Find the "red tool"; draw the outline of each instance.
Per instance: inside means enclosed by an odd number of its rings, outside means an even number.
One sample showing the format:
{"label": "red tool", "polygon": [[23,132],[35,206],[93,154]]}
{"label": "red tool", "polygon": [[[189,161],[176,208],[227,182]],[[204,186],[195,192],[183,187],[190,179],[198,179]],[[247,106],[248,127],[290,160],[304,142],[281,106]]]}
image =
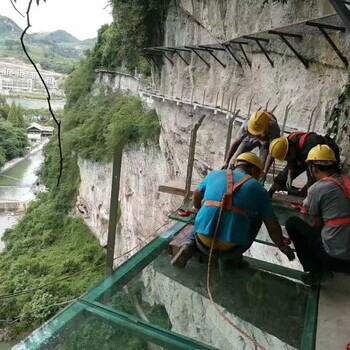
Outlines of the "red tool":
{"label": "red tool", "polygon": [[346,344],[345,350],[350,350],[350,342]]}
{"label": "red tool", "polygon": [[294,209],[298,210],[301,214],[303,214],[307,215],[309,213],[308,209],[307,209],[301,204],[295,203],[291,203],[291,207]]}
{"label": "red tool", "polygon": [[292,243],[291,239],[288,237],[284,237],[283,240],[284,244],[289,245]]}
{"label": "red tool", "polygon": [[184,210],[180,208],[178,212],[178,215],[182,217],[186,217],[190,215],[196,215],[197,213],[198,212],[190,209],[191,210]]}

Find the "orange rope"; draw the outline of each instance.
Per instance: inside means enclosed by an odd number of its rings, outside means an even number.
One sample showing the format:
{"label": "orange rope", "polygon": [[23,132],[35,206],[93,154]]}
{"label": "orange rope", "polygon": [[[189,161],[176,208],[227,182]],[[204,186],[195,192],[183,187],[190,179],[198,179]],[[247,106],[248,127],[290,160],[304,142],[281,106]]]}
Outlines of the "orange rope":
{"label": "orange rope", "polygon": [[216,226],[213,238],[211,245],[209,256],[207,275],[207,292],[210,300],[212,304],[216,310],[224,320],[225,320],[231,325],[240,333],[254,344],[258,349],[263,350],[267,350],[263,346],[258,343],[254,338],[246,333],[224,314],[220,309],[214,300],[210,289],[210,272],[211,262],[213,251],[214,245],[219,229],[224,207],[224,204],[226,200],[226,195],[225,193],[222,199],[219,215]]}

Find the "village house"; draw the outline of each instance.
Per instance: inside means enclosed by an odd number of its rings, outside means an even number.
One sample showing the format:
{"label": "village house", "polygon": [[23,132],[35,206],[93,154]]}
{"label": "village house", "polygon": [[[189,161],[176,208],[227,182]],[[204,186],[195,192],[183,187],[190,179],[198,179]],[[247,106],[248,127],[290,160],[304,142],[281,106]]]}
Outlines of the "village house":
{"label": "village house", "polygon": [[27,131],[27,135],[30,142],[35,143],[41,142],[48,139],[49,138],[53,135],[54,128],[49,126],[43,126],[37,123],[33,123],[26,129]]}

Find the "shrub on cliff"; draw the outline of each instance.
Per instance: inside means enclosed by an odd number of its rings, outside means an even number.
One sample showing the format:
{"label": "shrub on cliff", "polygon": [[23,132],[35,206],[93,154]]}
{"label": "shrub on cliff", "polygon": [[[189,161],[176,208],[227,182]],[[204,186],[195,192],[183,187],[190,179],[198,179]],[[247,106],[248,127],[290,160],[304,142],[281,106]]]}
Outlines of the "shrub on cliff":
{"label": "shrub on cliff", "polygon": [[106,95],[102,94],[97,96],[88,95],[78,104],[67,113],[63,122],[64,132],[69,139],[71,144],[71,149],[84,158],[100,162],[106,162],[111,161],[114,149],[122,134],[131,126],[132,130],[130,141],[134,143],[145,143],[148,141],[158,142],[160,130],[160,125],[158,117],[155,111],[144,111],[141,101],[138,97],[122,96],[116,93],[112,93]]}

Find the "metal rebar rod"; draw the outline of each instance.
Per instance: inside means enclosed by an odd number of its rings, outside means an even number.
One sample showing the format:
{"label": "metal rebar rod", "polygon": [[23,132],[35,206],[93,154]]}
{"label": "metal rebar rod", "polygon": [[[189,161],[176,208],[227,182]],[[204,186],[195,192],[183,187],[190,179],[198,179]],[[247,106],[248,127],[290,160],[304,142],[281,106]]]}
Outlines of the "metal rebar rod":
{"label": "metal rebar rod", "polygon": [[194,126],[191,132],[191,136],[189,150],[189,155],[187,169],[186,180],[185,189],[186,195],[190,193],[191,188],[192,176],[194,162],[195,150],[196,144],[197,132],[203,121],[206,116],[207,115],[202,115],[198,121]]}
{"label": "metal rebar rod", "polygon": [[221,108],[222,111],[223,109],[223,107],[225,95],[225,91],[223,89],[222,93]]}
{"label": "metal rebar rod", "polygon": [[206,87],[203,92],[202,106],[206,105],[205,104],[206,91]]}
{"label": "metal rebar rod", "polygon": [[247,118],[251,117],[250,116],[252,104],[254,96],[255,95],[253,95],[250,100],[248,109]]}
{"label": "metal rebar rod", "polygon": [[225,152],[224,160],[226,160],[226,157],[229,151],[229,150],[231,143],[232,134],[233,126],[235,120],[239,112],[239,110],[236,111],[234,115],[230,119],[228,125],[228,130],[226,139]]}
{"label": "metal rebar rod", "polygon": [[291,102],[289,102],[286,107],[285,112],[283,123],[281,131],[281,136],[284,136],[284,133],[287,120],[290,108]]}
{"label": "metal rebar rod", "polygon": [[117,225],[119,202],[120,176],[121,172],[121,168],[123,148],[129,137],[132,131],[132,127],[129,127],[124,133],[114,149],[111,192],[109,215],[108,232],[107,243],[106,266],[106,274],[109,275],[113,272],[114,252],[115,248],[116,228]]}

